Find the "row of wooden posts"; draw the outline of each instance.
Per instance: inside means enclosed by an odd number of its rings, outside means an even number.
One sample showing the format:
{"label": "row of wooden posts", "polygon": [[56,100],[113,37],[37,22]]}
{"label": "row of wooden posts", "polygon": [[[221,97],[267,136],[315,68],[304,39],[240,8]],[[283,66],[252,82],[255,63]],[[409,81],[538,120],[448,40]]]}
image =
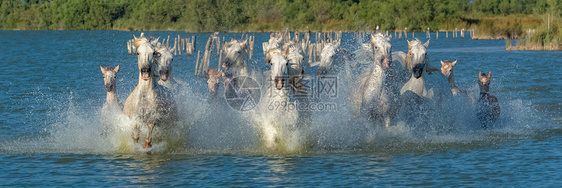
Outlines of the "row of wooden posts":
{"label": "row of wooden posts", "polygon": [[[444,30],[446,31],[435,31],[435,39],[439,39],[439,33],[443,33],[445,34],[445,38],[449,38],[449,33],[451,33],[453,39],[454,38],[464,38],[465,36],[465,32],[469,32],[471,39],[474,35],[474,30],[470,30],[466,31],[465,29],[461,29],[461,30],[456,29],[452,31]],[[394,31],[394,35],[389,35],[389,31],[383,31],[392,38],[402,39],[403,38],[407,40],[409,38],[413,39],[415,37],[415,33],[413,31],[409,36],[406,29],[402,30],[398,30]],[[357,32],[354,37],[358,40],[363,39],[369,34],[373,32],[368,31],[370,32]],[[426,36],[429,40],[432,36],[430,31],[429,30],[425,32]]]}
{"label": "row of wooden posts", "polygon": [[[170,36],[162,40],[161,44],[167,46],[171,48],[175,48],[174,55],[182,55],[182,52],[185,52],[187,56],[191,56],[194,50],[195,52],[196,48],[195,45],[196,39],[195,35],[190,38],[183,38],[179,36],[181,35],[176,35],[178,36],[171,39],[175,40],[173,42],[173,46],[170,46],[170,40],[171,40]],[[134,39],[130,39],[132,40],[127,41],[127,46],[128,54],[131,55],[136,54],[136,49],[133,45],[134,41]]]}
{"label": "row of wooden posts", "polygon": [[[292,38],[288,31],[275,33],[273,36],[282,36],[285,43],[292,41],[299,43],[308,57],[309,62],[314,62],[318,61],[322,51],[326,45],[334,42],[341,43],[342,37],[342,32],[314,33],[316,39],[314,43],[311,42],[311,33],[309,32],[302,33],[294,32]],[[216,49],[216,56],[218,56],[218,62],[217,69],[221,68],[222,53],[221,44],[225,44],[225,37],[220,38],[216,32],[208,38],[202,57],[201,55],[201,51],[197,51],[197,56],[195,72],[195,76],[200,76],[209,69],[212,54],[214,49]],[[173,43],[170,48],[176,48],[174,55],[182,55],[183,51],[187,56],[191,56],[196,49],[195,44],[196,40],[195,36],[191,36],[191,38],[183,38],[179,35],[178,36],[170,39],[170,35],[161,42],[162,45],[170,46],[170,42],[173,38]],[[439,39],[439,33],[445,33],[445,37],[448,38],[450,32],[453,38],[464,38],[465,34],[465,29],[458,30],[456,29],[453,31],[435,31],[435,38]],[[240,41],[248,40],[249,59],[251,60],[253,56],[255,37],[247,34],[243,34]],[[394,35],[389,35],[389,31],[385,31],[391,38],[406,39],[415,37],[413,31],[409,37],[406,29],[394,31]],[[133,44],[134,39],[127,41],[128,55],[136,54],[136,50]],[[355,32],[355,38],[359,41],[366,38],[367,36],[373,32]],[[426,38],[431,38],[431,34],[429,30],[426,33]],[[474,30],[469,30],[470,37],[474,36]],[[264,47],[268,43],[263,43]]]}

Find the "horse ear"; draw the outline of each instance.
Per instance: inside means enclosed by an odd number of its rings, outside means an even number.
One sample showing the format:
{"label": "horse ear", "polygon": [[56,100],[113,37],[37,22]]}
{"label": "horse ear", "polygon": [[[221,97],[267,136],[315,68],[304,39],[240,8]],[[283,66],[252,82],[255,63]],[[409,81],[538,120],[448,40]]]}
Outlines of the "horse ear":
{"label": "horse ear", "polygon": [[478,75],[479,75],[479,80],[482,76],[481,70]]}
{"label": "horse ear", "polygon": [[106,71],[105,70],[101,65],[100,67],[101,73],[104,74],[105,74]]}
{"label": "horse ear", "polygon": [[489,71],[488,77],[490,80],[492,73],[491,75],[491,71]]}
{"label": "horse ear", "polygon": [[114,72],[117,73],[119,72],[119,69],[120,65],[119,64],[114,68]]}
{"label": "horse ear", "polygon": [[427,48],[429,45],[430,40],[428,39],[424,44],[425,47]]}
{"label": "horse ear", "polygon": [[440,62],[443,67],[444,63],[441,59],[440,61]]}
{"label": "horse ear", "polygon": [[170,50],[170,54],[171,52],[173,54],[176,50],[176,46],[175,46]]}
{"label": "horse ear", "polygon": [[455,60],[452,64],[453,67],[456,66],[457,60]]}

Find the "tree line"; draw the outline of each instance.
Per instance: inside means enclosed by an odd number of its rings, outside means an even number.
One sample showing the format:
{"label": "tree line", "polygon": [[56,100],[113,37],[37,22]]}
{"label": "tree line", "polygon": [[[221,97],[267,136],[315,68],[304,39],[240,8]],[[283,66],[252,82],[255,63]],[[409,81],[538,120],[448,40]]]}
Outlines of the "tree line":
{"label": "tree line", "polygon": [[132,30],[181,30],[199,32],[232,32],[275,31],[287,28],[291,29],[320,31],[337,30],[350,31],[372,29],[377,26],[384,30],[393,30],[406,28],[410,31],[424,31],[428,28],[452,30],[456,27],[467,27],[474,18],[493,15],[540,15],[549,13],[560,18],[560,0],[0,0],[0,29],[45,30],[107,30],[111,29]]}

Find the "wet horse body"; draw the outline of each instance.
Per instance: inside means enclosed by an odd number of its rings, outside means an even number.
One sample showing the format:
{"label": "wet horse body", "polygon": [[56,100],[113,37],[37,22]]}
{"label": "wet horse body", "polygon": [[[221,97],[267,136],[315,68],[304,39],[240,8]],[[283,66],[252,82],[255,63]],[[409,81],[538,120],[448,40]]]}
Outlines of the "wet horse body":
{"label": "wet horse body", "polygon": [[478,101],[477,110],[477,114],[479,119],[481,123],[482,128],[487,128],[489,125],[497,120],[500,114],[500,107],[497,98],[489,93],[489,89],[491,81],[491,72],[488,73],[488,75],[479,72],[479,81],[480,95]]}
{"label": "wet horse body", "polygon": [[153,55],[158,54],[154,50],[153,44],[145,37],[137,38],[135,36],[135,43],[137,44],[138,60],[137,62],[139,71],[138,84],[126,100],[123,112],[131,118],[132,137],[136,144],[139,139],[139,126],[148,126],[148,132],[145,141],[144,149],[152,147],[152,135],[153,131],[156,126],[166,126],[171,124],[177,120],[177,110],[175,104],[171,101],[172,96],[169,90],[159,85],[155,79],[154,74],[155,68]]}
{"label": "wet horse body", "polygon": [[400,109],[399,90],[400,83],[396,81],[396,80],[391,73],[393,68],[392,62],[390,38],[380,33],[378,33],[371,36],[371,45],[372,45],[374,61],[373,62],[374,66],[366,77],[362,78],[358,92],[359,92],[360,104],[359,110],[367,115],[369,120],[374,121],[389,127],[392,119],[394,118]]}
{"label": "wet horse body", "polygon": [[285,140],[289,137],[289,132],[295,130],[298,123],[299,114],[296,109],[289,108],[293,103],[290,101],[289,88],[286,87],[289,85],[286,79],[288,76],[288,61],[283,53],[278,48],[275,52],[271,52],[269,56],[268,64],[271,64],[271,70],[268,80],[271,85],[267,88],[265,96],[260,102],[259,109],[256,115],[258,119],[262,133],[263,133],[262,138],[266,147],[274,150],[278,148],[280,140]]}

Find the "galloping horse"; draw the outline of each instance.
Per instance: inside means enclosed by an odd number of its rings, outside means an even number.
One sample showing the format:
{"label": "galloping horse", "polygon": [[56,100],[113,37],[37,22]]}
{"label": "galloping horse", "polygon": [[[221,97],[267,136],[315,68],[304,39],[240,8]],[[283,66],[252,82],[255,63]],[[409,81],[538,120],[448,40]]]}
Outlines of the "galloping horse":
{"label": "galloping horse", "polygon": [[124,112],[131,119],[132,137],[135,143],[138,143],[139,137],[138,132],[139,134],[138,126],[148,126],[148,132],[145,141],[144,148],[152,148],[152,134],[155,126],[164,126],[169,125],[177,120],[177,109],[174,103],[169,99],[172,99],[171,92],[167,89],[157,84],[154,75],[155,67],[154,62],[154,55],[159,56],[150,40],[141,35],[141,37],[137,38],[135,36],[135,47],[137,48],[138,58],[137,62],[139,71],[138,83],[134,90],[128,97],[125,103]]}
{"label": "galloping horse", "polygon": [[359,106],[358,109],[359,110],[367,114],[368,118],[373,121],[377,121],[389,128],[392,118],[395,117],[400,108],[399,97],[399,88],[400,84],[393,78],[392,71],[395,65],[391,65],[392,60],[391,51],[392,47],[390,43],[390,38],[382,33],[377,33],[371,36],[371,43],[374,60],[374,66],[366,76],[361,79],[356,100]]}
{"label": "galloping horse", "polygon": [[480,96],[478,100],[477,110],[477,114],[480,120],[482,128],[487,128],[489,124],[495,122],[498,118],[500,114],[500,107],[497,98],[489,93],[490,86],[491,80],[491,70],[487,75],[483,73],[479,72],[479,80]]}

